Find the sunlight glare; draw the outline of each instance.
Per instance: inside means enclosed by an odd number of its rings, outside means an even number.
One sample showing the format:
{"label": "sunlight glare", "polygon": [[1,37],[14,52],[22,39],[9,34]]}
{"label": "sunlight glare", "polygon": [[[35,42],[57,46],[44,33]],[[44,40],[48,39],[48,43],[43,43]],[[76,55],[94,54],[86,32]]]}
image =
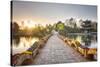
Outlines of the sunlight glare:
{"label": "sunlight glare", "polygon": [[32,28],[35,26],[35,22],[34,22],[31,20],[26,20],[25,22],[24,20],[25,26],[25,27]]}

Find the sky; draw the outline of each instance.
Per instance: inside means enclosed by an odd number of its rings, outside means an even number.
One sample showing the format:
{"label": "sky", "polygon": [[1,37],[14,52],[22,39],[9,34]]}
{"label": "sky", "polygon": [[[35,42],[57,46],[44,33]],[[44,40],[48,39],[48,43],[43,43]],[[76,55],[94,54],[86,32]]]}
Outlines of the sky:
{"label": "sky", "polygon": [[12,21],[15,21],[19,23],[19,25],[22,21],[31,22],[34,24],[42,24],[44,25],[49,23],[52,24],[57,22],[60,21],[64,22],[65,20],[70,18],[72,17],[78,19],[82,19],[86,20],[87,19],[95,21],[97,21],[97,6],[93,5],[83,5],[67,4],[52,3],[38,2],[33,2],[17,1],[13,1],[12,12],[13,10],[12,15]]}

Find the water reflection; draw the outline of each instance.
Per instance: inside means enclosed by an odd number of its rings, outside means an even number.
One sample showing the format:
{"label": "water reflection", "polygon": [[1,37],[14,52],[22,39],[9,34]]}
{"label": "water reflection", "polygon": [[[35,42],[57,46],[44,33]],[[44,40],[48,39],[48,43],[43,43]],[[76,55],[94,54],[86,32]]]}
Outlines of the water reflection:
{"label": "water reflection", "polygon": [[76,40],[80,42],[82,46],[90,48],[97,48],[97,35],[68,35],[66,36],[72,39]]}
{"label": "water reflection", "polygon": [[19,53],[21,53],[26,50],[33,45],[34,42],[40,40],[38,38],[32,37],[16,37],[12,38],[12,53],[13,55]]}

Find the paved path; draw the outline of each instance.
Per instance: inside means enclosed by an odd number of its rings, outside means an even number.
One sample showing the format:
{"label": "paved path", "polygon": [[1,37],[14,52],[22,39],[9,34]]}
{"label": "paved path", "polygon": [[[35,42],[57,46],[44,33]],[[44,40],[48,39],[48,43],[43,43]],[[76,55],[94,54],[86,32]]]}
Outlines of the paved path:
{"label": "paved path", "polygon": [[86,59],[82,57],[79,53],[69,46],[64,43],[55,33],[54,35],[50,37],[47,43],[46,43],[44,48],[42,50],[41,48],[40,54],[38,54],[34,61],[34,64],[49,64],[64,63],[79,62],[83,61],[81,62],[86,61]]}

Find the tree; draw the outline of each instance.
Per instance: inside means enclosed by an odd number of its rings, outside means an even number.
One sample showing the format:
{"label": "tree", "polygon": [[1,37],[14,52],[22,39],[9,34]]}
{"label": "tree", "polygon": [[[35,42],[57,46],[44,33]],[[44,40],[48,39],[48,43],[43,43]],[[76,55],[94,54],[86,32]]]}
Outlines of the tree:
{"label": "tree", "polygon": [[88,33],[91,32],[92,28],[92,22],[89,20],[85,20],[87,21],[83,21],[82,25],[81,25],[84,32]]}
{"label": "tree", "polygon": [[59,22],[56,24],[57,29],[60,30],[64,30],[64,23],[61,22],[61,21],[57,21]]}
{"label": "tree", "polygon": [[19,24],[18,26],[17,22],[11,22],[11,29],[13,34],[18,33],[19,29]]}

